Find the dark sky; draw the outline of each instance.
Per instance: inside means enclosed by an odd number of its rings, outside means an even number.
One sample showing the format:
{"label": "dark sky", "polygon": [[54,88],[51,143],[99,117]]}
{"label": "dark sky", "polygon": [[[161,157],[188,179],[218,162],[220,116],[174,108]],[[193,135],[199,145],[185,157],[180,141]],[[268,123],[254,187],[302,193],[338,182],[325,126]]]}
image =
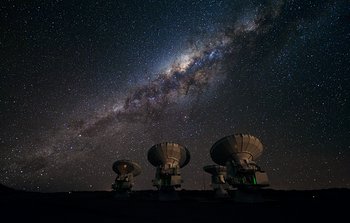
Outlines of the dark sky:
{"label": "dark sky", "polygon": [[185,189],[209,189],[210,176],[201,169],[212,162],[209,155],[210,148],[219,138],[236,133],[249,133],[259,138],[264,145],[264,152],[257,162],[268,173],[272,188],[285,189],[312,189],[336,187],[350,187],[350,129],[349,82],[350,4],[346,1],[249,1],[245,0],[169,1],[142,0],[136,1],[55,1],[1,1],[0,9],[0,183],[14,188],[39,191],[110,190],[115,177],[111,166],[116,159],[132,159],[142,166],[143,172],[136,180],[135,189],[151,189],[155,170],[147,161],[147,151],[154,144],[165,141],[177,142],[187,147],[191,154],[191,161],[182,171]]}

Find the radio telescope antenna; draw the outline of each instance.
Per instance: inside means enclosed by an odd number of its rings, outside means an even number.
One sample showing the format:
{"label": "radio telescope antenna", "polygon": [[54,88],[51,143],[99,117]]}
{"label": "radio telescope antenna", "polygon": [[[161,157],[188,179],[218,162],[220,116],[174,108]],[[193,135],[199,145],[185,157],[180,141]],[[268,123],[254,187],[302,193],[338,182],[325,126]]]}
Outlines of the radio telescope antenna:
{"label": "radio telescope antenna", "polygon": [[228,195],[227,191],[229,188],[229,186],[226,181],[226,168],[225,166],[215,165],[208,165],[203,167],[204,171],[210,174],[211,174],[211,185],[216,194],[217,197],[224,197]]}
{"label": "radio telescope antenna", "polygon": [[261,155],[263,150],[263,146],[259,139],[251,135],[247,134],[235,134],[230,136],[225,137],[217,141],[212,147],[210,153],[212,160],[219,165],[226,166],[227,170],[227,175],[226,180],[231,186],[239,188],[244,187],[263,187],[269,185],[268,180],[267,174],[255,163],[255,159],[256,159]]}
{"label": "radio telescope antenna", "polygon": [[113,165],[113,170],[117,175],[116,179],[114,184],[112,184],[112,189],[118,192],[126,193],[130,192],[134,184],[134,177],[140,175],[141,171],[141,167],[136,163],[132,161],[128,160],[117,160]]}
{"label": "radio telescope antenna", "polygon": [[187,148],[179,144],[171,142],[165,142],[163,143],[157,144],[150,148],[148,152],[148,160],[151,164],[157,168],[156,170],[155,179],[152,181],[154,186],[159,190],[173,190],[176,188],[181,187],[182,182],[180,169],[188,164],[190,160],[190,154]]}

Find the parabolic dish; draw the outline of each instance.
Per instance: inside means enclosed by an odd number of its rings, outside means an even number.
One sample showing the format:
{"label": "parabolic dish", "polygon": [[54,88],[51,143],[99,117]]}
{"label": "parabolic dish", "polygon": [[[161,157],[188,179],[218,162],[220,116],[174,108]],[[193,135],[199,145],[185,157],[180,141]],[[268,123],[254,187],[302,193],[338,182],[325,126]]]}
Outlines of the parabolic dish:
{"label": "parabolic dish", "polygon": [[211,148],[210,153],[212,160],[216,163],[220,165],[225,165],[227,161],[235,159],[241,159],[254,160],[260,156],[263,150],[263,146],[259,139],[251,135],[247,134],[235,134],[233,135],[224,137],[216,142]]}
{"label": "parabolic dish", "polygon": [[119,160],[115,162],[114,161],[113,167],[113,171],[117,173],[119,175],[127,174],[132,173],[134,177],[135,176],[138,176],[141,172],[141,167],[136,163],[132,161],[128,160]]}
{"label": "parabolic dish", "polygon": [[148,160],[152,165],[157,167],[159,166],[163,166],[168,164],[172,166],[176,166],[177,165],[181,168],[185,166],[189,163],[190,159],[190,154],[187,148],[179,144],[171,142],[165,142],[163,143],[157,144],[150,148],[148,152]]}

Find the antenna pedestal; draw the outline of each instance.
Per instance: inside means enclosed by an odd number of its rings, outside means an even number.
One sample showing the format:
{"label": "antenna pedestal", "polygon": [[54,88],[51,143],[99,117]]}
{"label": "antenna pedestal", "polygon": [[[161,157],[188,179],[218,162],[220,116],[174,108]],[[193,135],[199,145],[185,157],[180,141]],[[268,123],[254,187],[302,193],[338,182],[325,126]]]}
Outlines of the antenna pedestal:
{"label": "antenna pedestal", "polygon": [[134,185],[133,180],[133,174],[127,174],[119,176],[115,179],[115,182],[116,183],[112,184],[112,189],[116,191],[125,192],[123,191],[127,192],[130,191],[133,185]]}
{"label": "antenna pedestal", "polygon": [[229,161],[226,163],[227,171],[227,175],[226,179],[229,184],[234,187],[240,188],[247,187],[245,188],[258,187],[264,187],[269,186],[269,183],[268,178],[266,172],[261,170],[261,169],[255,162],[251,161],[247,161],[242,164],[242,163],[236,164],[238,163],[233,161]]}
{"label": "antenna pedestal", "polygon": [[181,183],[183,182],[181,178],[180,168],[178,167],[171,168],[165,169],[162,167],[158,167],[156,172],[156,176],[154,180],[153,181],[153,186],[157,187],[160,190],[169,190],[181,187]]}

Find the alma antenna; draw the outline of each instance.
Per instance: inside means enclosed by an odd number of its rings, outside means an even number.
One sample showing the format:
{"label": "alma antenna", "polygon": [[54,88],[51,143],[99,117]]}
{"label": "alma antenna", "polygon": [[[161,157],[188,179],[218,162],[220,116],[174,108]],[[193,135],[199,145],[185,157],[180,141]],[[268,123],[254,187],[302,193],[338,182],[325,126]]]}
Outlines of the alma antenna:
{"label": "alma antenna", "polygon": [[190,154],[187,148],[179,144],[171,142],[166,142],[157,144],[150,148],[148,152],[148,160],[153,166],[157,167],[155,177],[156,178],[152,181],[154,186],[158,188],[158,190],[173,190],[176,188],[181,187],[182,182],[180,169],[188,164],[190,160]]}
{"label": "alma antenna", "polygon": [[211,174],[211,185],[216,194],[216,196],[221,197],[223,197],[227,195],[227,191],[229,188],[229,186],[226,181],[226,173],[227,171],[226,166],[214,165],[208,165],[203,167],[204,171],[210,174]]}
{"label": "alma antenna", "polygon": [[134,177],[140,175],[141,171],[141,167],[136,163],[132,161],[128,160],[117,160],[113,165],[113,170],[117,175],[116,179],[114,184],[112,184],[112,189],[118,192],[130,192],[132,187],[134,184]]}
{"label": "alma antenna", "polygon": [[247,134],[235,134],[230,136],[225,137],[217,141],[212,147],[210,151],[211,158],[214,162],[227,168],[227,173],[226,180],[231,186],[239,188],[246,187],[261,187],[269,185],[268,180],[267,174],[256,164],[254,160],[258,158],[262,154],[263,146],[259,139],[251,135]]}

